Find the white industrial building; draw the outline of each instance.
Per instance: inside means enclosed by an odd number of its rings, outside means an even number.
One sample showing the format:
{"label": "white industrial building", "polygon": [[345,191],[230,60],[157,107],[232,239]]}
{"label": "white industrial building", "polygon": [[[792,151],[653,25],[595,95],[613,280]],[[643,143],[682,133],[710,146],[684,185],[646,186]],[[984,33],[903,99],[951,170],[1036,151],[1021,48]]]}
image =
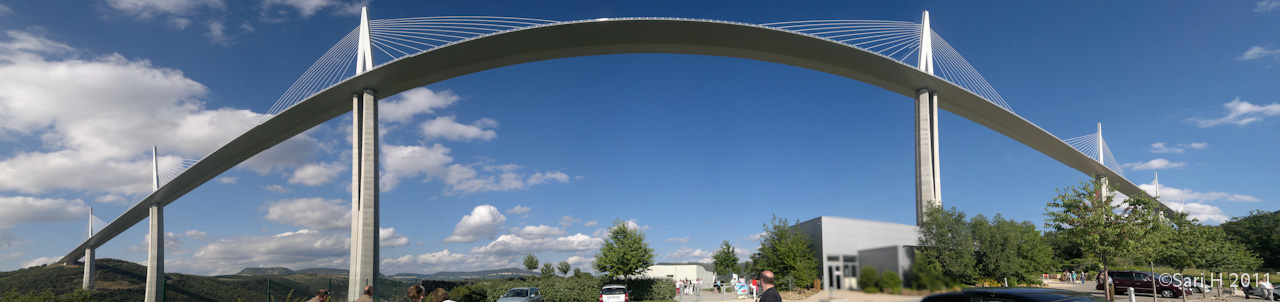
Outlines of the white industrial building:
{"label": "white industrial building", "polygon": [[905,280],[905,273],[909,273],[914,254],[913,249],[918,242],[917,227],[912,225],[838,217],[822,216],[795,225],[804,228],[813,244],[813,248],[819,261],[824,287],[840,289],[854,289],[862,267],[875,267],[879,272],[894,271]]}
{"label": "white industrial building", "polygon": [[651,266],[643,275],[651,278],[670,278],[674,280],[685,280],[683,279],[694,280],[700,278],[704,281],[705,287],[709,287],[709,284],[715,280],[716,275],[712,272],[708,271],[704,266],[693,264],[661,264]]}

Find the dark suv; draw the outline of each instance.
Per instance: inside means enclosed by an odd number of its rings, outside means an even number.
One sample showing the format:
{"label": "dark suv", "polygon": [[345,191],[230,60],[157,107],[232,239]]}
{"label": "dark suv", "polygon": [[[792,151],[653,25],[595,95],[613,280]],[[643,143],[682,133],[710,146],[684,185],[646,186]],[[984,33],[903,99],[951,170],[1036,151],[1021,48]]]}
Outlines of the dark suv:
{"label": "dark suv", "polygon": [[[1128,288],[1132,287],[1135,293],[1152,293],[1152,281],[1155,280],[1150,272],[1138,271],[1109,271],[1108,275],[1112,280],[1114,289],[1117,294],[1122,294],[1127,292]],[[1156,289],[1161,297],[1172,298],[1192,293],[1191,289],[1182,287],[1171,282],[1164,284],[1160,282],[1156,282]],[[1096,286],[1096,290],[1104,290],[1104,284],[1100,283]]]}

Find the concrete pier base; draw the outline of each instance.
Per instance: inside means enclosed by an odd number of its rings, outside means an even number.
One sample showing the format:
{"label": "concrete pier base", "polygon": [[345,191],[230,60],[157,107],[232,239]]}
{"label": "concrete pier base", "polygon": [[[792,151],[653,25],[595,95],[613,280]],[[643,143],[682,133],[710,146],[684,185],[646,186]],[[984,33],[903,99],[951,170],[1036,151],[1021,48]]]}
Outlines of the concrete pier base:
{"label": "concrete pier base", "polygon": [[915,103],[915,126],[917,134],[916,141],[916,186],[917,208],[917,225],[922,225],[926,218],[925,213],[929,207],[941,207],[938,141],[937,106],[937,94],[927,89],[922,89],[917,92],[918,96]]}
{"label": "concrete pier base", "polygon": [[379,206],[379,197],[378,118],[376,92],[368,90],[353,96],[353,201],[352,226],[352,253],[350,262],[349,299],[353,301],[358,298],[366,285],[374,285],[374,278],[378,275],[380,254],[379,239],[380,226],[378,210]]}
{"label": "concrete pier base", "polygon": [[152,205],[150,208],[150,238],[147,271],[147,281],[145,289],[145,302],[152,302],[163,301],[164,270],[163,266],[164,260],[164,249],[163,208],[159,205]]}
{"label": "concrete pier base", "polygon": [[85,250],[84,273],[82,284],[82,289],[87,290],[92,290],[94,287],[94,280],[96,276],[95,253],[95,248],[88,248]]}

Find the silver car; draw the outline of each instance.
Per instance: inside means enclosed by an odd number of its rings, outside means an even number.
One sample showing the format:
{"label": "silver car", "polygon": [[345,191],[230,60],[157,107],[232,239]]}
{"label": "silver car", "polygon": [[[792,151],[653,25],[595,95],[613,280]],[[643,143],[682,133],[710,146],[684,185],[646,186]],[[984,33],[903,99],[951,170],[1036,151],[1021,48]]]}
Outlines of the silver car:
{"label": "silver car", "polygon": [[538,288],[534,287],[519,287],[517,288],[513,288],[509,290],[500,297],[496,302],[543,302],[543,297]]}
{"label": "silver car", "polygon": [[603,287],[600,293],[599,302],[630,302],[629,292],[624,285],[611,284]]}

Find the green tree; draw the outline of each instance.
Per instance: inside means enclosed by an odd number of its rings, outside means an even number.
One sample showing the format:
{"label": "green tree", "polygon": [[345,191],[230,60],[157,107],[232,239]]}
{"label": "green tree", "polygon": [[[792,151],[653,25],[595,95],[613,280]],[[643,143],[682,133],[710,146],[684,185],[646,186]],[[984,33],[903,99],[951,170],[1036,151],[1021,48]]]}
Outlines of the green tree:
{"label": "green tree", "polygon": [[[1111,189],[1096,179],[1089,182],[1081,182],[1080,185],[1058,190],[1058,194],[1046,206],[1046,228],[1054,230],[1081,248],[1084,255],[1100,262],[1103,274],[1107,272],[1109,267],[1115,264],[1117,257],[1138,252],[1138,245],[1144,242],[1143,237],[1153,230],[1149,213],[1150,209],[1142,199],[1130,198],[1123,203],[1123,208],[1114,202],[1114,196]],[[1107,290],[1108,299],[1114,299],[1113,290]]]}
{"label": "green tree", "polygon": [[1280,247],[1280,232],[1275,232],[1280,229],[1280,211],[1270,212],[1256,210],[1251,212],[1246,216],[1234,218],[1220,225],[1222,230],[1257,255],[1261,255],[1262,266],[1273,272],[1280,268]]}
{"label": "green tree", "polygon": [[753,260],[760,271],[771,269],[781,280],[783,276],[789,276],[799,281],[800,286],[807,288],[813,286],[809,281],[819,277],[818,263],[815,252],[811,249],[812,244],[803,228],[790,225],[787,219],[780,219],[775,215],[769,224],[764,224],[765,235],[760,238],[759,258]]}
{"label": "green tree", "polygon": [[975,249],[974,239],[970,225],[965,220],[965,214],[953,207],[949,210],[938,207],[932,207],[926,210],[926,219],[919,227],[918,249],[925,258],[935,259],[944,276],[953,281],[968,284],[975,284],[977,280]]}
{"label": "green tree", "polygon": [[558,265],[558,271],[563,275],[570,276],[569,273],[572,267],[571,266],[567,260],[565,261],[561,261]]}
{"label": "green tree", "polygon": [[544,263],[540,271],[543,278],[544,277],[551,277],[555,276],[555,271],[556,271],[552,263],[548,262]]}
{"label": "green tree", "polygon": [[882,274],[877,286],[887,293],[898,294],[901,294],[902,281],[897,272],[887,270]]}
{"label": "green tree", "polygon": [[911,266],[909,277],[910,283],[913,288],[923,290],[940,290],[951,286],[948,281],[947,277],[943,275],[940,265],[936,259],[925,257],[918,248],[915,252],[913,262]]}
{"label": "green tree", "polygon": [[618,276],[627,277],[641,274],[654,263],[655,253],[645,240],[645,235],[639,230],[628,227],[626,223],[620,219],[614,221],[614,225],[610,228],[609,233],[599,251],[595,256],[597,260],[594,264],[595,271],[605,273],[606,277],[612,278]]}
{"label": "green tree", "polygon": [[719,249],[715,251],[713,255],[714,271],[716,275],[723,276],[727,276],[732,274],[739,261],[735,248],[725,239]]}
{"label": "green tree", "polygon": [[523,261],[524,265],[527,270],[532,271],[537,270],[539,265],[539,260],[531,253],[527,253]]}

